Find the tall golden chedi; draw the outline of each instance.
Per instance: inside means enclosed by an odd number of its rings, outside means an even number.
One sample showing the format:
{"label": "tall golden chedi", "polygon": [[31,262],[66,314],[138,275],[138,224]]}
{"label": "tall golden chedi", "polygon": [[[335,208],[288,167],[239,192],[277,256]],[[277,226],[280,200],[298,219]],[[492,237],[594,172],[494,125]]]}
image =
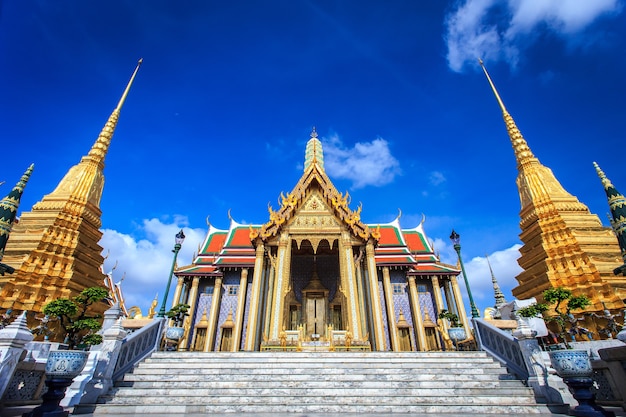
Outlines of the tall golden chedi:
{"label": "tall golden chedi", "polygon": [[544,166],[533,154],[510,114],[506,109],[482,61],[481,65],[499,104],[514,151],[518,170],[517,185],[521,203],[520,222],[522,245],[518,262],[523,270],[516,278],[519,285],[512,290],[513,295],[520,300],[535,297],[542,302],[542,292],[549,288],[561,286],[572,290],[575,295],[583,294],[589,297],[593,304],[584,311],[602,313],[605,308],[614,311],[624,309],[623,300],[626,296],[623,278],[615,277],[613,270],[622,263],[619,246],[611,228],[603,226],[597,215],[591,213],[586,205],[565,190],[548,167]]}
{"label": "tall golden chedi", "polygon": [[[0,277],[0,308],[40,312],[45,304],[60,297],[72,297],[87,287],[104,286],[105,277],[101,269],[104,260],[99,242],[102,236],[100,203],[104,182],[104,162],[122,107],[142,61],[140,59],[121,98],[89,152],[79,163],[71,168],[53,191],[34,205],[31,211],[21,214],[19,223],[14,226],[6,247],[3,262],[15,269],[14,273]],[[104,302],[98,308],[103,311],[107,306]]]}

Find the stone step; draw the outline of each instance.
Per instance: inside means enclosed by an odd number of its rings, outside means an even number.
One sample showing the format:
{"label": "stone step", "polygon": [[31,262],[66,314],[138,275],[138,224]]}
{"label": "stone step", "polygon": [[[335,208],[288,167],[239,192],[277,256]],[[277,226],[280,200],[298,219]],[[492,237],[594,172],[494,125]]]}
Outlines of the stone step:
{"label": "stone step", "polygon": [[[230,380],[200,381],[191,377],[185,381],[156,380],[152,379],[145,381],[134,379],[121,381],[115,385],[119,387],[150,388],[166,388],[171,389],[182,387],[200,389],[225,389],[235,386],[239,389],[250,388],[298,388],[302,389],[323,388],[343,388],[348,386],[354,388],[377,388],[381,385],[380,381],[357,380],[353,379],[345,380],[337,380],[331,379],[322,381],[318,380],[312,381],[305,379],[298,381],[284,381],[272,380],[268,381],[244,380],[234,381]],[[468,380],[460,381],[440,380],[413,381],[384,381],[384,387],[389,388],[443,389],[479,388],[490,389],[519,388],[528,389],[519,381]]]}
{"label": "stone step", "polygon": [[[293,397],[300,399],[309,397],[330,398],[335,398],[343,397],[364,399],[379,396],[383,396],[387,399],[398,397],[443,397],[450,398],[454,396],[471,396],[475,398],[485,397],[494,398],[493,389],[477,388],[383,388],[379,387],[343,387],[321,388],[287,387],[277,388],[273,387],[269,388],[261,387],[257,388],[247,387],[221,388],[180,387],[176,388],[145,388],[135,387],[131,390],[120,390],[114,391],[115,399],[138,396],[149,397],[177,396],[189,400],[197,396],[203,401],[209,398],[216,399],[230,399],[241,396],[262,398]],[[497,396],[516,396],[512,401],[516,402],[518,397],[532,395],[532,391],[527,388],[503,388],[498,390]]]}
{"label": "stone step", "polygon": [[449,415],[464,416],[473,415],[477,416],[492,415],[505,416],[551,415],[550,411],[546,407],[533,405],[486,405],[448,404],[392,405],[372,405],[338,404],[334,405],[320,404],[294,405],[275,404],[270,408],[274,411],[269,412],[266,405],[236,405],[226,406],[181,404],[177,405],[114,405],[98,405],[93,412],[93,416],[120,415],[156,415],[201,416],[217,414],[237,415],[248,414],[254,415],[261,414],[266,415],[287,414],[292,415],[296,414],[307,415],[314,413],[336,415],[354,414],[359,415],[365,414],[379,416],[383,414],[390,414],[394,416],[399,414],[412,415],[418,414],[429,415]]}
{"label": "stone step", "polygon": [[156,352],[119,381],[109,395],[101,397],[93,412],[94,416],[124,414],[149,415],[165,414],[182,415],[209,413],[245,414],[274,413],[328,413],[332,415],[351,413],[367,413],[374,415],[389,413],[486,415],[501,414],[504,410],[513,415],[544,414],[548,409],[535,403],[532,390],[508,374],[505,368],[482,352],[419,353],[361,352],[327,352],[323,353],[265,352],[204,353],[198,352]]}
{"label": "stone step", "polygon": [[433,403],[440,404],[495,405],[499,404],[514,405],[526,405],[531,403],[528,396],[475,395],[468,396],[444,395],[423,395],[417,392],[412,392],[405,395],[386,392],[384,396],[366,389],[362,394],[355,395],[353,390],[351,395],[341,390],[312,392],[308,393],[302,392],[295,396],[290,391],[272,393],[270,389],[265,392],[261,390],[249,396],[247,392],[228,395],[213,395],[203,390],[189,389],[187,393],[181,394],[183,390],[177,390],[173,393],[160,392],[159,394],[148,394],[144,389],[134,394],[121,395],[119,391],[105,403],[120,404],[137,404],[137,397],[142,398],[142,403],[152,404],[157,403],[167,396],[167,405],[188,404],[237,405],[264,405],[271,408],[275,404],[289,404],[293,405],[306,404],[358,404],[362,406],[388,404],[398,405],[427,404]]}

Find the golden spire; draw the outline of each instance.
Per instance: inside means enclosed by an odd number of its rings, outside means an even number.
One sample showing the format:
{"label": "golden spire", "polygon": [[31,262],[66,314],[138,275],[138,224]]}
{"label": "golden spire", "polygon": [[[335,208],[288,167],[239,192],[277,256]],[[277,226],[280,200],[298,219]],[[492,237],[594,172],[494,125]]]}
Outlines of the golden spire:
{"label": "golden spire", "polygon": [[313,128],[310,137],[306,147],[305,154],[305,159],[304,170],[305,172],[313,165],[317,165],[323,172],[324,168],[324,162],[323,151],[321,142],[318,138],[318,135],[314,126]]}
{"label": "golden spire", "polygon": [[517,127],[512,117],[508,112],[489,74],[484,65],[483,61],[479,58],[479,62],[485,74],[495,96],[501,109],[506,126],[508,134],[510,138],[518,165],[518,169],[522,164],[538,162],[537,158],[533,154],[518,128]]}
{"label": "golden spire", "polygon": [[138,62],[136,67],[116,107],[110,116],[88,155],[90,157],[99,164],[101,169],[103,168],[104,159],[108,150],[114,131],[116,127],[121,109],[126,99],[140,66],[141,66],[143,59],[141,58]]}
{"label": "golden spire", "polygon": [[88,201],[99,207],[104,184],[103,170],[104,166],[104,160],[117,124],[121,108],[128,94],[142,61],[140,59],[116,107],[110,116],[94,144],[87,155],[83,156],[79,164],[73,166],[59,183],[54,191],[34,206],[35,210],[50,208],[49,201],[64,201],[71,197],[82,203]]}

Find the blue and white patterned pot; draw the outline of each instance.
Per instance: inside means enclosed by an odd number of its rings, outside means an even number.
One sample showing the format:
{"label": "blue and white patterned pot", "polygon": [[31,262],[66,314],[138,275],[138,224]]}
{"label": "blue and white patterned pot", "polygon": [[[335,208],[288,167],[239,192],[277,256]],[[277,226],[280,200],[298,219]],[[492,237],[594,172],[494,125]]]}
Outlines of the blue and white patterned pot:
{"label": "blue and white patterned pot", "polygon": [[585,377],[591,376],[593,372],[589,357],[588,351],[583,349],[569,349],[565,350],[549,351],[552,366],[560,377],[564,378]]}
{"label": "blue and white patterned pot", "polygon": [[448,329],[448,334],[451,340],[455,342],[455,343],[459,341],[465,340],[466,336],[465,328],[461,327],[452,327]]}
{"label": "blue and white patterned pot", "polygon": [[55,378],[67,378],[72,379],[80,374],[86,363],[88,358],[89,352],[85,351],[65,350],[54,350],[49,352],[46,364],[45,373],[48,377]]}
{"label": "blue and white patterned pot", "polygon": [[181,339],[183,337],[185,329],[182,327],[168,327],[166,330],[165,334],[165,338],[168,339],[177,341]]}

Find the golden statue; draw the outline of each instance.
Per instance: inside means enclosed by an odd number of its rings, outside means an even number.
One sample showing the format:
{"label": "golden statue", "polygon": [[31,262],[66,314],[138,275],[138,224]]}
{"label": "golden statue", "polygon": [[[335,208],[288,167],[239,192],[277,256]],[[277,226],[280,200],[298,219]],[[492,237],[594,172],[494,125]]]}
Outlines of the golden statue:
{"label": "golden statue", "polygon": [[448,333],[444,327],[441,319],[437,319],[437,329],[439,332],[444,342],[447,351],[448,350],[454,350],[454,345],[448,334]]}
{"label": "golden statue", "polygon": [[157,294],[151,304],[148,314],[148,318],[150,319],[154,318],[156,309],[158,303],[157,298],[158,294]]}

